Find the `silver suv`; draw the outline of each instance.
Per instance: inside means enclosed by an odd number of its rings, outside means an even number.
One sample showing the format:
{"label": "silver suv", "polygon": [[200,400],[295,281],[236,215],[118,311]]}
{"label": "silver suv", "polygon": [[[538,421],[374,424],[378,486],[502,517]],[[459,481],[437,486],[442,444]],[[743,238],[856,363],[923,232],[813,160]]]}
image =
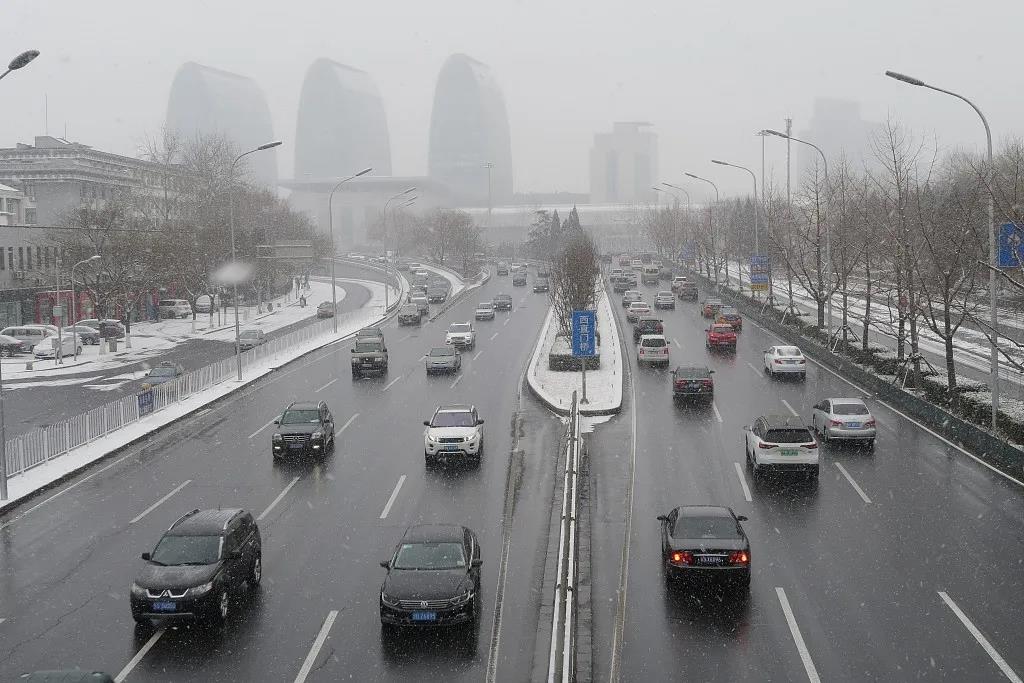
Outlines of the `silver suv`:
{"label": "silver suv", "polygon": [[425,358],[425,366],[426,374],[429,375],[439,372],[453,373],[458,372],[461,368],[461,354],[454,346],[433,347]]}

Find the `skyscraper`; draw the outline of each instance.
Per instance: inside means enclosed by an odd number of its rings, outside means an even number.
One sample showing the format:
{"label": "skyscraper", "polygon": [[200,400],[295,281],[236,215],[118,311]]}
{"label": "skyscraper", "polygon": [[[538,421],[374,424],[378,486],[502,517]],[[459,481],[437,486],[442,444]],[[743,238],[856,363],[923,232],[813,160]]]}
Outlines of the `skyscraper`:
{"label": "skyscraper", "polygon": [[432,111],[428,160],[429,175],[449,186],[456,201],[478,204],[488,202],[488,179],[493,203],[505,202],[512,197],[513,176],[510,134],[505,102],[500,88],[489,67],[463,54],[454,54],[447,59],[438,77]]}
{"label": "skyscraper", "polygon": [[[269,108],[263,92],[254,81],[246,77],[187,61],[180,67],[172,84],[168,104],[166,122],[167,128],[187,137],[198,135],[222,135],[233,141],[241,153],[273,139],[273,128]],[[254,180],[276,188],[277,180],[276,149],[247,157]]]}
{"label": "skyscraper", "polygon": [[657,147],[657,135],[647,129],[652,125],[644,122],[614,122],[612,133],[599,133],[594,136],[594,143],[590,156],[590,182],[591,204],[653,202],[655,192],[651,189],[655,179],[658,164]]}
{"label": "skyscraper", "polygon": [[[862,119],[859,102],[850,100],[831,98],[815,98],[814,103],[814,112],[807,128],[795,135],[822,148],[832,167],[844,155],[854,169],[876,166],[872,146],[872,135],[881,128],[879,124]],[[794,186],[804,181],[820,158],[815,150],[804,145],[795,145],[793,149],[796,156],[795,174],[793,178]]]}

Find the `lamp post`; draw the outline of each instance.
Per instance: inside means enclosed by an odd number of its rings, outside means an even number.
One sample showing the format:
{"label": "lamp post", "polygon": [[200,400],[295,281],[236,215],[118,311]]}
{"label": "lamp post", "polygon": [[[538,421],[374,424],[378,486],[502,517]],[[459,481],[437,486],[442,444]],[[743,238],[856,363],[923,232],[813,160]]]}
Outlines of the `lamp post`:
{"label": "lamp post", "polygon": [[919,79],[897,72],[886,70],[885,75],[896,80],[912,85],[926,88],[955,97],[968,104],[977,114],[981,120],[985,130],[987,146],[987,167],[986,180],[988,199],[987,203],[989,243],[990,272],[989,285],[990,325],[992,332],[992,342],[990,352],[990,379],[992,398],[991,425],[993,432],[997,432],[998,424],[999,388],[998,352],[999,326],[997,310],[998,263],[998,253],[997,236],[994,215],[994,201],[992,184],[994,180],[993,150],[991,129],[986,118],[977,105],[963,95],[931,85]]}
{"label": "lamp post", "polygon": [[[384,229],[384,241],[387,246],[388,229],[387,231],[387,213],[389,204],[394,200],[407,195],[417,190],[414,186],[394,195],[386,200],[383,213]],[[385,299],[385,313],[389,307],[389,292],[388,288],[387,277],[390,273],[389,270],[390,260],[386,252],[385,257],[385,277],[384,281]]]}
{"label": "lamp post", "polygon": [[758,198],[756,177],[752,170],[746,167],[719,160],[712,159],[712,163],[720,165],[727,166],[743,170],[749,173],[753,182],[753,194],[755,213],[755,254],[759,254],[759,221]]}
{"label": "lamp post", "polygon": [[15,57],[9,62],[7,70],[0,74],[0,79],[4,78],[11,72],[22,68],[34,60],[40,54],[38,50],[33,49],[23,52]]}
{"label": "lamp post", "polygon": [[[101,259],[100,254],[96,254],[74,264],[71,269],[71,310],[70,323],[73,327],[77,325],[76,312],[76,300],[74,274],[76,268],[81,265]],[[75,360],[77,360],[78,347],[76,339],[74,355]],[[99,342],[100,346],[102,346],[103,339],[101,334]]]}
{"label": "lamp post", "polygon": [[676,208],[678,208],[679,198],[676,194],[670,191],[657,186],[653,186],[650,188],[656,192],[660,192],[668,195],[674,199],[676,204]]}
{"label": "lamp post", "polygon": [[[714,262],[716,237],[715,236],[716,231],[713,221],[713,208],[709,205],[709,222],[711,227],[712,249],[712,259]],[[720,200],[720,195],[716,184],[710,180],[688,172],[685,172],[686,176],[708,183],[714,188],[716,195],[716,205]],[[714,277],[716,292],[719,290],[718,271],[718,267],[717,263],[713,263],[715,272]]]}
{"label": "lamp post", "polygon": [[489,228],[491,227],[492,209],[492,171],[495,166],[493,162],[488,161],[484,163],[484,167],[487,169],[488,175],[488,211],[487,215],[488,219],[487,226]]}
{"label": "lamp post", "polygon": [[[229,222],[231,246],[231,256],[232,264],[237,263],[234,224],[234,169],[238,162],[244,157],[255,152],[267,150],[281,145],[282,141],[273,141],[261,145],[237,156],[232,162],[230,168],[231,187],[229,191]],[[238,278],[232,278],[234,314],[235,340],[235,350],[237,378],[240,382],[242,378],[240,346],[240,329],[238,307],[238,292],[237,288]]]}
{"label": "lamp post", "polygon": [[[827,195],[831,195],[831,190],[827,159],[823,151],[815,144],[772,129],[764,129],[764,133],[779,137],[806,145],[816,150],[822,159],[824,169]],[[830,256],[831,229],[827,219],[825,225],[826,230],[825,263],[827,282],[826,287],[831,290],[832,266]],[[832,313],[832,292],[828,291],[827,308],[826,312],[828,337],[831,345],[833,324]]]}
{"label": "lamp post", "polygon": [[333,325],[333,332],[336,334],[338,330],[337,315],[336,274],[335,268],[336,252],[333,229],[333,197],[335,193],[342,185],[356,177],[372,172],[372,167],[367,167],[359,172],[345,178],[340,181],[334,186],[329,194],[329,224],[331,271],[332,297],[333,308],[334,314],[332,315]]}
{"label": "lamp post", "polygon": [[691,206],[691,202],[689,193],[685,188],[666,182],[662,182],[662,185],[683,192],[686,197],[687,207],[687,211],[689,211]]}

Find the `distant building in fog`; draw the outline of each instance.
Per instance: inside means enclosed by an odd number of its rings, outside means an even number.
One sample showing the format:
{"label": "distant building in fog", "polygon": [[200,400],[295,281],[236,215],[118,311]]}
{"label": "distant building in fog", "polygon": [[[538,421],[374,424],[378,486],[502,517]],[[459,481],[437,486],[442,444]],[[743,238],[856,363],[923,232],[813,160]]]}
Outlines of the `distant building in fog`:
{"label": "distant building in fog", "polygon": [[[187,137],[198,135],[224,135],[235,143],[240,153],[256,147],[274,139],[272,122],[269,109],[264,93],[254,81],[246,77],[187,61],[180,67],[172,84],[168,104],[166,120],[166,127]],[[246,158],[255,179],[271,187],[278,185],[276,150],[268,150]]]}
{"label": "distant building in fog", "polygon": [[[816,98],[814,102],[814,112],[807,126],[794,133],[795,136],[813,143],[822,149],[831,165],[838,162],[843,154],[855,170],[877,166],[872,147],[872,136],[881,129],[881,124],[862,120],[859,102],[850,100],[829,98]],[[813,170],[820,157],[814,149],[800,144],[794,144],[792,148],[795,158],[793,181],[794,187],[800,184]]]}
{"label": "distant building in fog", "polygon": [[658,165],[657,146],[657,135],[648,129],[651,124],[642,122],[614,122],[612,133],[599,133],[594,136],[594,143],[590,156],[590,199],[594,204],[619,203],[654,202],[656,193],[652,190]]}
{"label": "distant building in fog", "polygon": [[500,204],[512,198],[513,174],[509,125],[503,94],[489,67],[463,54],[454,54],[447,59],[441,70],[436,87],[431,120],[428,160],[429,176],[448,186],[457,202],[484,205],[488,199],[488,164],[494,164],[490,171],[490,186],[493,204]]}

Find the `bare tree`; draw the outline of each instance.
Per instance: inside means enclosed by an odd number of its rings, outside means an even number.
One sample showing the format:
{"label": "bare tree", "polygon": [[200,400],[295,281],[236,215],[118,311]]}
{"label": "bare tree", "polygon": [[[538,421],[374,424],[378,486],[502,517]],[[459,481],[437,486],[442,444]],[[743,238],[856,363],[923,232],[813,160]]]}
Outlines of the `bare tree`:
{"label": "bare tree", "polygon": [[599,255],[595,245],[590,236],[584,232],[578,232],[569,237],[561,250],[555,257],[551,266],[549,296],[562,335],[570,334],[572,312],[576,310],[587,310],[595,307],[598,293],[597,284],[600,276]]}

